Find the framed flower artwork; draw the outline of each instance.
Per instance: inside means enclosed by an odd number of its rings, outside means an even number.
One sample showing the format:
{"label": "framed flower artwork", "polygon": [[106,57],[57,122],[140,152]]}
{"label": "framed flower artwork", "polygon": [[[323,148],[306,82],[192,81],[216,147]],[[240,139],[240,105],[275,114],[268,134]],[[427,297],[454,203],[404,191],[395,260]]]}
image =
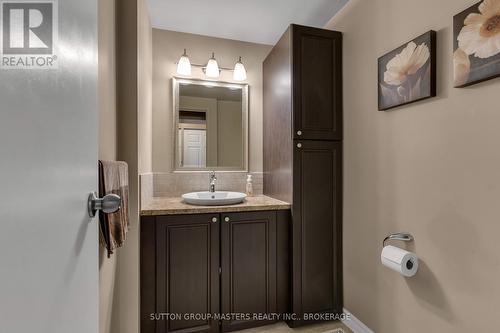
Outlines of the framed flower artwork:
{"label": "framed flower artwork", "polygon": [[379,110],[383,111],[418,101],[436,96],[436,32],[431,30],[394,50],[384,55],[378,59],[378,102]]}
{"label": "framed flower artwork", "polygon": [[454,51],[453,55],[454,75],[454,87],[464,87],[494,78],[500,76],[500,0],[483,0],[462,12],[454,16],[454,27],[453,31],[454,39]]}

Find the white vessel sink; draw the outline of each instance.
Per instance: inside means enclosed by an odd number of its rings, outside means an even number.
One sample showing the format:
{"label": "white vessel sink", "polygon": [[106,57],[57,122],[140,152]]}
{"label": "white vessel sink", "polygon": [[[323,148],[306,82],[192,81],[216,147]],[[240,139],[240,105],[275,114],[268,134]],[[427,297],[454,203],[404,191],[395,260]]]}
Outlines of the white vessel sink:
{"label": "white vessel sink", "polygon": [[238,204],[244,201],[246,197],[246,194],[238,192],[219,191],[213,192],[204,191],[202,192],[194,192],[183,194],[182,197],[187,204],[209,206]]}

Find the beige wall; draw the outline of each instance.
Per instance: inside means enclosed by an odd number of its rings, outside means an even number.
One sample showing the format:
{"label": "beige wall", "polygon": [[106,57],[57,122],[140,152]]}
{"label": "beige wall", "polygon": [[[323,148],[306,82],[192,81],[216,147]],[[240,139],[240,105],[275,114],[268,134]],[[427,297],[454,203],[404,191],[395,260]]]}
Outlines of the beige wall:
{"label": "beige wall", "polygon": [[139,282],[138,265],[138,175],[138,123],[137,108],[138,104],[137,93],[137,79],[138,75],[137,66],[138,59],[137,52],[138,39],[137,34],[138,29],[137,10],[137,0],[125,0],[116,2],[117,14],[117,97],[118,119],[118,159],[127,162],[129,167],[129,197],[130,227],[125,245],[116,252],[117,268],[115,278],[115,295],[113,305],[113,309],[111,333],[135,333],[139,330],[138,317]]}
{"label": "beige wall", "polygon": [[241,147],[243,147],[243,139],[241,133],[243,133],[242,124],[241,102],[220,100],[218,102],[218,137],[217,141],[218,147],[218,161],[217,165],[222,166],[237,167],[243,165],[244,160]]}
{"label": "beige wall", "polygon": [[[500,231],[500,176],[500,115],[499,100],[500,80],[494,80],[465,89],[452,89],[452,16],[476,2],[472,0],[373,0],[367,1],[351,0],[339,15],[327,26],[344,32],[345,166],[344,231],[345,306],[377,333],[461,332],[497,332],[500,325],[498,313],[500,306],[500,244],[496,238]],[[389,112],[377,112],[377,57],[430,29],[438,30],[438,97]],[[421,266],[416,278],[406,279],[380,265],[381,241],[386,234],[396,231],[410,231],[417,239],[411,248],[421,257]]]}
{"label": "beige wall", "polygon": [[98,5],[98,9],[99,21],[98,26],[99,38],[98,43],[99,51],[98,55],[99,71],[99,79],[98,83],[99,97],[99,113],[100,117],[99,121],[100,125],[99,132],[99,154],[100,159],[115,160],[117,151],[116,110],[116,89],[115,42],[115,0],[99,0]]}
{"label": "beige wall", "polygon": [[[100,283],[100,333],[139,333],[139,190],[139,172],[143,173],[151,171],[152,161],[152,133],[151,129],[152,117],[151,107],[152,95],[152,51],[151,38],[152,34],[148,8],[146,0],[128,0],[116,2],[112,0],[100,0],[99,7],[100,24],[99,31],[100,97],[101,117],[100,158],[126,161],[129,166],[130,198],[130,228],[125,245],[109,259],[101,252]],[[116,30],[113,26],[116,18]]]}
{"label": "beige wall", "polygon": [[152,51],[152,30],[147,0],[138,0],[138,7],[138,76],[138,118],[139,128],[138,132],[139,148],[139,173],[152,172],[152,126],[153,122],[152,117],[152,80],[153,74]]}
{"label": "beige wall", "polygon": [[[115,77],[116,73],[115,60],[115,0],[99,0],[98,4],[99,20],[99,84],[99,113],[100,117],[99,122],[100,126],[99,133],[99,159],[104,160],[116,160],[117,153],[116,106],[116,81]],[[100,246],[99,287],[100,294],[99,315],[99,333],[105,333],[110,332],[115,285],[116,257],[107,258],[105,250]]]}
{"label": "beige wall", "polygon": [[[176,75],[176,63],[179,59],[185,47],[188,51],[191,62],[205,64],[214,51],[220,67],[232,68],[240,55],[248,72],[248,83],[250,87],[249,112],[249,171],[262,171],[262,63],[272,46],[202,36],[163,30],[153,29],[153,165],[153,172],[170,172],[174,164],[173,160],[174,138],[172,131],[172,95],[171,78]],[[232,82],[232,72],[223,71],[220,81]],[[193,78],[206,78],[200,68],[193,68]]]}

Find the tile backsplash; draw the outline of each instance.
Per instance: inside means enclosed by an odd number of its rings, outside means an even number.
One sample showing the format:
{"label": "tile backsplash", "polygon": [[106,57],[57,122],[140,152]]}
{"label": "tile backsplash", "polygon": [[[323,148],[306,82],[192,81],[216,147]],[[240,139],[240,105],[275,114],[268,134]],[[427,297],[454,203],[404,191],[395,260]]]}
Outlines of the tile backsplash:
{"label": "tile backsplash", "polygon": [[139,190],[140,201],[141,207],[153,197],[154,197],[153,188],[154,175],[153,173],[150,173],[146,174],[141,174],[139,178],[140,183],[139,187],[140,191]]}
{"label": "tile backsplash", "polygon": [[[144,174],[140,176],[141,182],[141,201],[147,200],[151,197],[176,197],[188,192],[200,191],[204,191],[208,190],[208,178],[209,172],[179,172],[177,173],[154,173]],[[246,178],[248,173],[244,172],[216,172],[217,179],[216,186],[216,190],[222,190],[242,192],[246,192]],[[253,179],[253,188],[255,196],[263,193],[263,172],[250,172]]]}

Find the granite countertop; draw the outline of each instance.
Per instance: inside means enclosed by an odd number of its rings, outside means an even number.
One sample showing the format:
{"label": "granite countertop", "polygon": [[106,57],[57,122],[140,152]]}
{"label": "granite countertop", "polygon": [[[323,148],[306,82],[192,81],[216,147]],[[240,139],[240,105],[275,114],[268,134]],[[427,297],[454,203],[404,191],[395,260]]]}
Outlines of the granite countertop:
{"label": "granite countertop", "polygon": [[266,196],[260,195],[246,198],[245,202],[236,205],[218,206],[197,206],[184,203],[181,197],[154,197],[141,208],[141,216],[175,215],[184,214],[220,213],[229,212],[261,211],[270,210],[287,210],[291,208],[291,204]]}

